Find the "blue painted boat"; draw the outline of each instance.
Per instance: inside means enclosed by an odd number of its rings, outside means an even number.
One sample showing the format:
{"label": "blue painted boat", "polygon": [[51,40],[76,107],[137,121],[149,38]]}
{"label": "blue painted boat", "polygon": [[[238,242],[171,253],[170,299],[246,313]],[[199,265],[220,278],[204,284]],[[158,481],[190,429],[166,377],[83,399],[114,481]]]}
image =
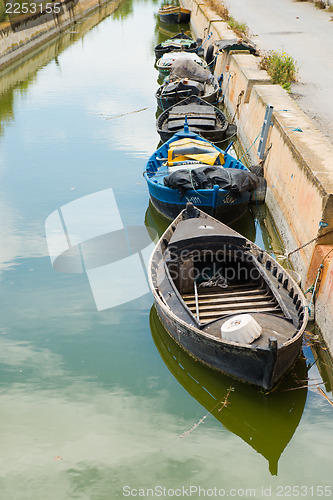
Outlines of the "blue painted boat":
{"label": "blue painted boat", "polygon": [[224,151],[211,143],[199,135],[189,131],[186,119],[185,121],[184,130],[177,133],[157,150],[149,159],[144,174],[147,183],[151,201],[156,210],[168,219],[172,220],[185,208],[187,203],[191,202],[206,213],[228,224],[236,221],[247,211],[251,193],[257,186],[257,177],[249,171],[243,163],[232,156],[228,151],[231,145]]}

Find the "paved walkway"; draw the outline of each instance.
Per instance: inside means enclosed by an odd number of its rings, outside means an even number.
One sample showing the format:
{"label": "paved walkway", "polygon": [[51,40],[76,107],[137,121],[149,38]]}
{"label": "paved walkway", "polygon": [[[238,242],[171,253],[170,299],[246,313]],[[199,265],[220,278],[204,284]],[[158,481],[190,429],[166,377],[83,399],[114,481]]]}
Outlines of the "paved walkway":
{"label": "paved walkway", "polygon": [[333,144],[333,28],[332,13],[315,8],[314,3],[300,2],[293,0],[242,0],[226,0],[226,4],[231,15],[239,22],[246,22],[250,30],[250,37],[262,51],[273,50],[282,50],[293,56],[299,69],[298,76],[298,82],[292,85],[292,96],[304,112],[313,120],[315,124]]}

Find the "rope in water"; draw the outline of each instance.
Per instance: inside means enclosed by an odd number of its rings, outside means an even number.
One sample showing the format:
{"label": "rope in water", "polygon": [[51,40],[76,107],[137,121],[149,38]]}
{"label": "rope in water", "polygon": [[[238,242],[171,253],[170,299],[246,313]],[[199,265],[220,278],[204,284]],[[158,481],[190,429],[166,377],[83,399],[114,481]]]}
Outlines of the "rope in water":
{"label": "rope in water", "polygon": [[137,110],[121,114],[106,118],[105,119],[105,120],[109,120],[120,117],[131,114],[137,113],[148,109],[146,106],[145,108],[144,108]]}

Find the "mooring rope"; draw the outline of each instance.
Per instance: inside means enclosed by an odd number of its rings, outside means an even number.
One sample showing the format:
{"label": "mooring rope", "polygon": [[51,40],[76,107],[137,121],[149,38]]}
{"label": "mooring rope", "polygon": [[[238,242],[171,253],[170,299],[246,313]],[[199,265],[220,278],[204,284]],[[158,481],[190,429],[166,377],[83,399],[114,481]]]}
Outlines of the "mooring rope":
{"label": "mooring rope", "polygon": [[309,311],[309,315],[311,316],[311,310],[312,304],[316,303],[315,302],[316,295],[318,292],[320,287],[321,279],[321,275],[323,271],[324,267],[324,262],[327,257],[333,252],[333,247],[323,258],[320,265],[319,265],[314,283],[303,293],[306,294],[312,291],[309,303],[307,307]]}
{"label": "mooring rope", "polygon": [[148,109],[148,107],[147,107],[137,110],[121,114],[116,115],[111,117],[105,118],[105,120],[109,120],[120,117],[131,114],[137,113]]}
{"label": "mooring rope", "polygon": [[333,233],[333,228],[328,230],[307,242],[299,247],[295,249],[290,252],[282,254],[279,254],[278,257],[281,260],[288,260],[291,255],[304,248],[310,244],[331,233]]}
{"label": "mooring rope", "polygon": [[240,158],[238,159],[239,161],[243,159],[248,153],[254,145],[260,136],[261,134],[262,128],[261,126],[259,133],[250,146]]}

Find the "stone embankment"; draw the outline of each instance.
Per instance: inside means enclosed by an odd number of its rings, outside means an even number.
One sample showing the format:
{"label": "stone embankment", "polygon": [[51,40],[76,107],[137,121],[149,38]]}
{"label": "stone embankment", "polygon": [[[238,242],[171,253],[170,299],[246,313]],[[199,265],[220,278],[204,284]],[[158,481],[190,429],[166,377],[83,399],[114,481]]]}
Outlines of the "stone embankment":
{"label": "stone embankment", "polygon": [[107,0],[64,0],[59,2],[61,7],[58,14],[41,13],[33,15],[23,15],[11,22],[0,23],[0,70],[3,70],[6,66],[10,65],[17,60],[21,60],[23,56],[43,45],[50,40],[67,29],[85,16],[99,9],[105,13],[104,17],[112,13],[120,4],[122,0],[117,0],[113,1]]}
{"label": "stone embankment", "polygon": [[[223,74],[223,83],[222,88],[226,109],[237,125],[240,142],[247,153],[252,164],[257,164],[259,160],[257,153],[259,137],[263,125],[267,104],[274,107],[268,136],[267,147],[271,145],[264,167],[264,174],[268,184],[266,201],[286,248],[286,252],[290,252],[313,240],[303,248],[291,254],[289,258],[295,270],[300,274],[303,290],[308,289],[315,281],[321,265],[319,290],[316,297],[315,308],[316,321],[331,352],[333,355],[333,146],[314,125],[312,121],[303,113],[287,92],[278,85],[273,85],[268,74],[259,68],[259,57],[243,52],[220,52],[216,61],[216,74]],[[200,0],[182,0],[182,6],[191,9],[191,23],[194,34],[205,40],[209,37],[206,47],[218,40],[225,40],[238,38],[223,20]]]}

